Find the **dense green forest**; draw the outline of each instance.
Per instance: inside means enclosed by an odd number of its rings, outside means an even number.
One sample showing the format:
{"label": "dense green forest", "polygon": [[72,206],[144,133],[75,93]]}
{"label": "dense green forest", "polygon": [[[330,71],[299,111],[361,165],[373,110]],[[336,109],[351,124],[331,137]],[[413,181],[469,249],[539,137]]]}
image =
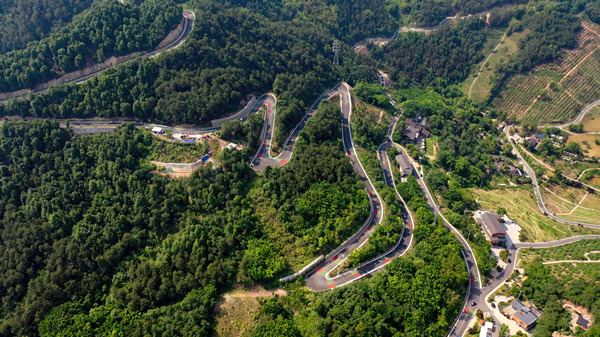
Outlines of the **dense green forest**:
{"label": "dense green forest", "polygon": [[[563,307],[563,300],[570,301],[591,311],[595,318],[600,316],[600,291],[598,291],[598,280],[591,278],[577,278],[573,280],[569,279],[560,281],[552,273],[549,267],[545,265],[540,261],[536,261],[525,267],[525,279],[520,290],[518,287],[512,289],[516,291],[522,290],[522,293],[525,298],[533,301],[537,307],[543,309],[543,315],[538,321],[533,336],[549,336],[555,331],[568,331],[571,316]],[[596,326],[589,329],[585,336],[600,336],[600,328]]]}
{"label": "dense green forest", "polygon": [[[224,151],[216,160],[185,179],[172,180],[154,173],[155,167],[148,162],[159,151],[150,134],[126,124],[113,134],[77,137],[54,121],[6,122],[0,127],[0,290],[0,335],[86,336],[95,335],[153,336],[214,335],[214,307],[218,297],[234,285],[277,285],[277,279],[336,247],[359,228],[369,213],[368,197],[342,148],[339,105],[325,100],[298,139],[293,159],[283,168],[268,168],[259,176],[246,163],[259,143],[262,115],[251,117],[249,123],[231,122],[220,132],[222,138],[250,145],[241,151]],[[50,118],[105,117],[203,125],[238,109],[251,95],[271,91],[278,96],[276,140],[282,141],[321,92],[344,79],[355,85],[357,96],[394,114],[383,87],[366,83],[378,67],[388,70],[399,89],[389,91],[405,112],[393,137],[399,143],[406,118],[424,115],[439,146],[435,159],[428,159],[415,145],[407,146],[410,154],[427,168],[425,179],[441,199],[447,217],[471,242],[483,275],[496,266],[488,244],[471,216],[477,205],[468,187],[487,186],[497,172],[492,155],[500,155],[498,123],[505,115],[474,107],[453,83],[461,82],[481,59],[486,23],[478,17],[460,21],[431,34],[404,33],[396,40],[368,55],[355,56],[348,44],[367,36],[391,33],[400,23],[433,24],[449,14],[476,12],[503,1],[291,1],[231,0],[222,4],[206,0],[194,0],[189,4],[197,14],[194,29],[184,45],[159,57],[128,62],[79,85],[60,85],[45,93],[0,105],[0,116],[14,115]],[[255,336],[391,336],[444,336],[462,306],[468,277],[457,239],[438,224],[414,178],[397,187],[417,218],[414,248],[408,255],[389,264],[386,272],[324,294],[304,293],[301,279],[290,285],[293,294],[263,303]],[[153,46],[180,18],[181,9],[172,1],[145,0],[125,3],[102,0],[62,29],[59,20],[51,33],[41,31],[26,48],[0,55],[6,88],[27,86],[94,60]],[[586,7],[572,0],[564,5],[539,6],[541,15],[520,8],[498,19],[498,26],[530,30],[529,43],[540,48],[525,48],[513,58],[511,71],[520,71],[557,57],[560,47],[569,47],[578,24],[574,9]],[[532,281],[523,285],[527,294],[551,313],[559,297],[594,308],[598,296],[588,296],[588,284],[544,295],[557,285],[540,266],[529,270]],[[355,265],[390,247],[398,239],[401,223],[394,194],[388,189],[383,194],[389,213],[364,252],[352,257]],[[384,139],[388,127],[353,117],[355,143],[371,152]],[[331,66],[333,40],[342,39],[342,66]],[[563,323],[561,311],[541,327]],[[3,3],[0,16],[8,14],[16,0]],[[594,6],[589,6],[587,15],[594,16]]]}
{"label": "dense green forest", "polygon": [[304,294],[300,290],[286,297],[268,300],[262,307],[258,325],[252,336],[417,336],[444,336],[462,307],[468,276],[460,251],[461,247],[453,235],[443,228],[434,226],[430,223],[424,223],[415,229],[415,247],[407,257],[395,259],[386,267],[387,272],[379,273],[372,277],[323,294]]}
{"label": "dense green forest", "polygon": [[70,22],[73,16],[88,8],[92,4],[93,0],[3,0],[0,4],[0,54],[17,49],[24,49],[29,42],[39,40],[48,36],[53,29],[60,29]]}
{"label": "dense green forest", "polygon": [[[324,102],[317,113],[318,122],[310,122],[298,141],[294,160],[284,168],[270,170],[265,177],[257,177],[246,161],[244,151],[222,152],[219,168],[203,167],[188,179],[172,180],[152,174],[153,167],[145,159],[151,152],[152,136],[130,125],[122,126],[116,134],[76,137],[55,122],[6,122],[0,129],[1,219],[0,228],[2,262],[0,290],[3,294],[0,334],[34,335],[38,332],[48,336],[78,332],[82,335],[97,334],[114,331],[127,335],[174,335],[185,331],[202,336],[212,330],[212,307],[219,293],[235,282],[246,284],[267,281],[290,270],[288,261],[297,257],[282,255],[289,239],[302,248],[308,261],[338,245],[361,225],[369,211],[367,196],[344,154],[340,140],[339,109],[335,103]],[[275,229],[253,209],[257,198],[264,200],[263,211],[274,210],[283,228]]]}
{"label": "dense green forest", "polygon": [[[43,117],[130,117],[155,120],[163,122],[203,124],[239,109],[240,101],[252,93],[263,93],[273,90],[278,96],[278,128],[280,138],[294,126],[310,104],[328,87],[335,83],[335,74],[331,66],[331,44],[334,40],[324,33],[316,32],[309,24],[283,25],[264,20],[264,16],[236,8],[227,9],[215,4],[209,4],[196,12],[196,22],[191,35],[184,45],[158,58],[137,60],[113,69],[80,85],[66,85],[54,87],[44,94],[0,106],[0,115],[27,115]],[[224,51],[235,53],[236,57]]]}
{"label": "dense green forest", "polygon": [[519,52],[514,55],[507,65],[508,69],[504,69],[504,71],[511,72],[524,72],[529,70],[536,66],[553,60],[559,57],[561,48],[574,48],[576,43],[575,38],[575,33],[581,28],[579,20],[572,12],[573,8],[567,4],[563,4],[559,6],[554,6],[535,11],[530,11],[524,14],[520,21],[516,18],[510,22],[508,30],[513,31],[525,29],[531,30],[524,39],[520,41]]}
{"label": "dense green forest", "polygon": [[181,20],[181,10],[173,1],[145,0],[139,6],[129,3],[125,5],[113,0],[101,0],[94,4],[91,9],[75,17],[73,21],[59,30],[54,31],[50,36],[42,40],[30,43],[25,49],[16,50],[0,55],[0,92],[4,92],[33,87],[35,85],[57,77],[67,72],[83,68],[86,62],[100,62],[113,55],[120,55],[140,50],[150,50],[162,40]]}
{"label": "dense green forest", "polygon": [[[446,208],[447,219],[464,234],[471,244],[478,262],[478,266],[482,274],[487,275],[496,265],[496,261],[490,254],[490,245],[482,234],[479,225],[472,219],[472,212],[478,207],[472,194],[467,188],[487,186],[499,172],[494,163],[493,155],[499,155],[503,149],[497,139],[499,135],[498,122],[491,119],[501,117],[493,110],[485,116],[464,97],[456,85],[446,87],[437,85],[426,89],[399,89],[394,94],[396,101],[401,101],[404,112],[403,117],[411,118],[419,114],[428,118],[429,128],[438,141],[438,151],[433,161],[425,157],[424,153],[411,144],[407,145],[408,152],[415,158],[420,160],[427,168],[425,179],[436,194],[441,195],[443,204]],[[401,121],[393,136],[394,141],[401,142],[405,123]],[[397,154],[396,150],[392,150],[391,158]]]}
{"label": "dense green forest", "polygon": [[393,16],[400,19],[404,17],[408,17],[409,22],[422,26],[432,26],[437,24],[446,17],[456,15],[454,14],[462,15],[479,13],[492,8],[508,4],[522,3],[526,3],[528,0],[516,0],[512,1],[500,0],[458,0],[450,1],[446,0],[430,1],[391,0],[387,0],[387,5],[388,9]]}
{"label": "dense green forest", "polygon": [[484,19],[474,18],[459,21],[455,26],[451,24],[444,26],[440,30],[428,35],[412,32],[402,33],[394,40],[373,52],[373,57],[383,63],[394,81],[399,82],[399,86],[418,85],[426,86],[439,78],[451,83],[461,81],[469,75],[472,66],[480,61],[483,57],[481,50],[486,38]]}

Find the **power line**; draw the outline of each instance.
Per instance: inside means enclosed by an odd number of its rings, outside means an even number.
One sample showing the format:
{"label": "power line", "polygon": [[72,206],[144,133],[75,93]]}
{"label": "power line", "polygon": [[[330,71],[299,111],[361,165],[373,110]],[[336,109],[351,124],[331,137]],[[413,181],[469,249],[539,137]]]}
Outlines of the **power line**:
{"label": "power line", "polygon": [[336,40],[333,44],[334,57],[333,64],[337,66],[339,66],[339,54],[338,56],[340,49],[340,42]]}

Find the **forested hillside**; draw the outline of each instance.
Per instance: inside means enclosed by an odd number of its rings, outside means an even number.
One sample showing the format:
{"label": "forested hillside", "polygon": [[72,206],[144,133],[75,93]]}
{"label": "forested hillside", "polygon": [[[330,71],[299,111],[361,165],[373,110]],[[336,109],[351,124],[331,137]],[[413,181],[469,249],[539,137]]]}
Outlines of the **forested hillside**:
{"label": "forested hillside", "polygon": [[459,21],[457,25],[447,25],[439,30],[428,35],[410,32],[399,34],[397,38],[389,43],[373,52],[373,57],[381,61],[392,75],[392,79],[399,82],[401,86],[412,85],[426,86],[439,78],[451,83],[463,80],[469,74],[471,67],[482,59],[481,47],[485,41],[485,21],[476,17]]}
{"label": "forested hillside", "polygon": [[527,0],[518,0],[514,1],[506,0],[456,0],[452,1],[448,0],[428,1],[392,0],[388,0],[387,5],[388,9],[393,16],[400,19],[406,20],[410,23],[420,26],[431,26],[437,24],[446,17],[457,14],[462,15],[479,13],[497,6],[508,4],[523,3],[527,3]]}
{"label": "forested hillside", "polygon": [[13,50],[26,48],[27,43],[41,39],[48,36],[52,29],[60,29],[70,22],[73,16],[88,8],[92,4],[93,0],[4,0],[0,2],[0,54]]}
{"label": "forested hillside", "polygon": [[[151,173],[153,168],[144,158],[149,154],[153,136],[130,125],[120,128],[116,134],[77,137],[50,121],[4,123],[0,129],[0,167],[2,196],[0,202],[1,269],[2,315],[0,319],[0,335],[34,335],[38,332],[44,336],[104,334],[108,331],[118,331],[126,335],[190,333],[203,336],[212,330],[211,310],[218,293],[235,282],[246,284],[268,281],[288,270],[290,260],[296,263],[297,253],[287,257],[283,252],[294,246],[302,249],[304,263],[331,249],[356,230],[368,215],[367,197],[341,148],[339,110],[334,103],[325,102],[319,112],[322,123],[310,123],[297,145],[294,164],[257,178],[245,160],[246,152],[223,152],[218,168],[204,167],[190,178],[172,181]],[[274,227],[253,208],[258,202],[263,212],[277,212],[280,225]],[[321,129],[325,120],[334,128]],[[314,207],[329,211],[314,213]]]}
{"label": "forested hillside", "polygon": [[445,336],[455,317],[461,309],[468,277],[460,251],[460,246],[456,240],[447,230],[425,222],[415,230],[416,246],[408,257],[393,260],[386,268],[388,272],[375,274],[372,278],[314,296],[299,291],[281,299],[270,299],[263,304],[259,319],[260,323],[253,333],[254,337],[271,336],[411,336]]}
{"label": "forested hillside", "polygon": [[139,5],[129,4],[125,5],[113,0],[100,0],[91,9],[75,17],[73,21],[59,30],[54,31],[48,38],[31,43],[24,49],[12,51],[0,56],[0,92],[5,92],[28,88],[71,71],[80,69],[88,62],[100,62],[113,55],[120,55],[140,50],[150,50],[170,32],[181,20],[181,10],[173,1],[145,0]]}
{"label": "forested hillside", "polygon": [[80,85],[66,85],[54,87],[44,94],[0,106],[0,115],[14,115],[69,118],[74,117],[128,117],[157,120],[161,122],[203,124],[239,109],[242,100],[252,93],[263,93],[273,90],[279,98],[278,121],[282,122],[281,132],[288,132],[312,101],[336,81],[336,75],[331,66],[331,44],[334,38],[321,31],[316,31],[309,24],[285,25],[268,21],[260,14],[250,13],[239,8],[227,9],[215,4],[196,10],[196,21],[193,32],[184,45],[158,58],[138,60],[113,69]]}

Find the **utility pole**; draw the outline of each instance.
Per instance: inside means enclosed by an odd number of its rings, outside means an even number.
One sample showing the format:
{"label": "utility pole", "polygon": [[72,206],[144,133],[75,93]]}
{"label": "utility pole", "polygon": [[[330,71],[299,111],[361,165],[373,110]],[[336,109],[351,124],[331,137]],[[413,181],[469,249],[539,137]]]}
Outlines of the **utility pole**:
{"label": "utility pole", "polygon": [[339,58],[340,42],[336,40],[333,44],[334,57],[333,64],[336,66],[340,65],[339,64]]}

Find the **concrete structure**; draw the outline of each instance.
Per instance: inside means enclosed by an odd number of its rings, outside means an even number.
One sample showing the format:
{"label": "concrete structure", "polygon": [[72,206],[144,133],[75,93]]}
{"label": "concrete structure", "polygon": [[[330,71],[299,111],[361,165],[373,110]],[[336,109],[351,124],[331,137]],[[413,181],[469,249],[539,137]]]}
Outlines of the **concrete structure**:
{"label": "concrete structure", "polygon": [[535,325],[537,321],[541,316],[541,315],[538,311],[531,307],[526,305],[518,299],[514,299],[507,307],[503,308],[503,314],[507,315],[511,319],[518,323],[521,328],[528,330]]}
{"label": "concrete structure", "polygon": [[493,323],[488,321],[486,322],[485,322],[483,326],[481,326],[479,337],[492,337],[492,335]]}
{"label": "concrete structure", "polygon": [[500,221],[500,216],[493,212],[486,212],[488,211],[476,214],[476,219],[482,226],[487,239],[491,244],[496,245],[504,245],[506,241],[506,230],[504,226]]}
{"label": "concrete structure", "polygon": [[165,132],[163,128],[159,127],[153,127],[151,131],[153,131],[151,132],[158,135],[159,134],[164,134]]}
{"label": "concrete structure", "polygon": [[395,157],[395,158],[399,165],[399,167],[402,177],[406,177],[407,176],[412,175],[413,169],[411,164],[407,158],[401,154],[400,154]]}

